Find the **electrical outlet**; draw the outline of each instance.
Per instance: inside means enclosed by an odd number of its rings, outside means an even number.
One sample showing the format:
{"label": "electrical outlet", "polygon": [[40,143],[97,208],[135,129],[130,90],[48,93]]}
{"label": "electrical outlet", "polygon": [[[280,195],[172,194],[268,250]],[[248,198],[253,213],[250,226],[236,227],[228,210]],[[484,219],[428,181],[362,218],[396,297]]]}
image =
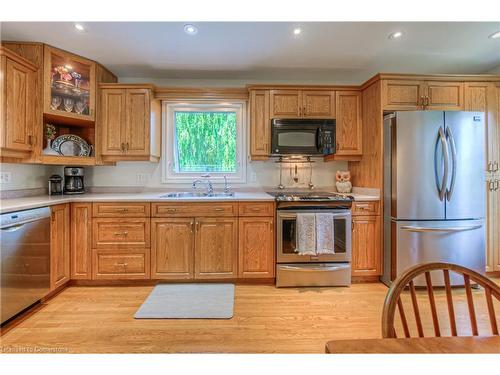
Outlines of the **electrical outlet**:
{"label": "electrical outlet", "polygon": [[257,176],[255,172],[251,172],[250,177],[250,181],[252,182],[256,182],[257,180]]}
{"label": "electrical outlet", "polygon": [[137,173],[136,176],[137,182],[148,182],[150,179],[150,174],[148,173]]}
{"label": "electrical outlet", "polygon": [[2,184],[7,183],[11,183],[12,179],[12,173],[10,172],[1,172],[0,175],[0,183]]}

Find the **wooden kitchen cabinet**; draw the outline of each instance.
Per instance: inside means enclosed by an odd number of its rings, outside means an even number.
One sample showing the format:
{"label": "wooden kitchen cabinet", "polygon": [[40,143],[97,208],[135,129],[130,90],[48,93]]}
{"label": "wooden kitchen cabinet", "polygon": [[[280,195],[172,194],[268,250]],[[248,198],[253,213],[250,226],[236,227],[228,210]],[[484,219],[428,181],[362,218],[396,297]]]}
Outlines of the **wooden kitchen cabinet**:
{"label": "wooden kitchen cabinet", "polygon": [[383,109],[388,110],[443,110],[447,111],[464,109],[464,86],[463,82],[444,81],[434,80],[425,81],[421,80],[382,80],[382,101]]}
{"label": "wooden kitchen cabinet", "polygon": [[361,103],[362,93],[358,91],[336,91],[336,151],[335,156],[362,156],[362,132]]}
{"label": "wooden kitchen cabinet", "polygon": [[154,98],[152,85],[125,85],[112,83],[112,84],[101,84],[100,110],[101,157],[103,161],[158,161],[160,157],[161,123],[161,103]]}
{"label": "wooden kitchen cabinet", "polygon": [[26,159],[30,158],[34,143],[33,134],[36,121],[36,108],[38,97],[36,93],[37,68],[32,63],[4,47],[0,47],[0,66],[2,73],[0,77],[0,157],[5,158]]}
{"label": "wooden kitchen cabinet", "polygon": [[200,279],[212,279],[233,278],[237,278],[238,253],[237,249],[238,243],[238,218],[196,218],[195,223],[195,278]]}
{"label": "wooden kitchen cabinet", "polygon": [[71,203],[71,279],[91,280],[92,234],[92,203]]}
{"label": "wooden kitchen cabinet", "polygon": [[145,247],[150,247],[150,218],[93,218],[92,223],[93,228],[92,239],[92,248],[134,247],[138,248]]}
{"label": "wooden kitchen cabinet", "polygon": [[382,274],[381,236],[381,221],[380,216],[352,216],[352,276],[378,276]]}
{"label": "wooden kitchen cabinet", "polygon": [[150,256],[149,249],[139,248],[137,249],[125,249],[121,250],[111,249],[92,249],[92,280],[117,280],[150,279]]}
{"label": "wooden kitchen cabinet", "polygon": [[306,90],[280,89],[280,90],[270,90],[270,104],[271,118],[335,118],[335,92],[328,90]]}
{"label": "wooden kitchen cabinet", "polygon": [[270,107],[271,119],[276,118],[296,118],[301,117],[302,106],[301,105],[301,94],[300,90],[270,90]]}
{"label": "wooden kitchen cabinet", "polygon": [[194,255],[194,246],[195,242],[194,233],[195,218],[171,218],[169,219],[152,219],[151,228],[152,245],[151,252],[151,277],[155,279],[190,279],[194,278],[194,266],[195,262]]}
{"label": "wooden kitchen cabinet", "polygon": [[328,118],[335,118],[335,113],[336,109],[335,102],[335,91],[326,91],[320,90],[316,91],[310,90],[301,91],[302,96],[301,100],[302,104],[302,117],[311,118],[317,118],[321,119]]}
{"label": "wooden kitchen cabinet", "polygon": [[274,237],[274,221],[273,217],[240,217],[239,222],[238,273],[238,277],[243,278],[270,278],[274,277],[275,264]]}
{"label": "wooden kitchen cabinet", "polygon": [[270,115],[270,101],[269,90],[251,90],[250,95],[250,155],[252,160],[264,160],[268,158],[270,153],[271,132]]}
{"label": "wooden kitchen cabinet", "polygon": [[50,290],[52,291],[63,285],[70,280],[70,204],[60,204],[51,207],[51,238],[50,261],[51,268],[50,273]]}

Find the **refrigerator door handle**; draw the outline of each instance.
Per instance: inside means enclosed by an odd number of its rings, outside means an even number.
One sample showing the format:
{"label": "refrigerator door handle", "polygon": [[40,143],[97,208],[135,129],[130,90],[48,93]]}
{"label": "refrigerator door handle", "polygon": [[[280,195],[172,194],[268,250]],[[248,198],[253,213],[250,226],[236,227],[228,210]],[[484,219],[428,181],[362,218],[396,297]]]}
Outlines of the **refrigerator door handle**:
{"label": "refrigerator door handle", "polygon": [[450,127],[446,127],[446,137],[449,143],[451,151],[452,163],[452,173],[450,187],[446,192],[446,197],[447,201],[450,201],[452,197],[454,190],[456,180],[457,162],[457,155],[455,142],[453,134]]}
{"label": "refrigerator door handle", "polygon": [[404,230],[414,232],[459,232],[473,230],[481,228],[484,225],[480,224],[478,225],[467,226],[451,227],[431,227],[409,226],[402,226],[401,229]]}
{"label": "refrigerator door handle", "polygon": [[[438,135],[436,141],[434,157],[434,163],[436,186],[439,194],[439,198],[442,202],[444,200],[446,193],[446,188],[448,177],[448,169],[449,159],[447,143],[445,134],[441,126],[438,131]],[[442,150],[444,159],[444,171],[441,183],[439,180],[438,167],[438,149],[440,142]]]}

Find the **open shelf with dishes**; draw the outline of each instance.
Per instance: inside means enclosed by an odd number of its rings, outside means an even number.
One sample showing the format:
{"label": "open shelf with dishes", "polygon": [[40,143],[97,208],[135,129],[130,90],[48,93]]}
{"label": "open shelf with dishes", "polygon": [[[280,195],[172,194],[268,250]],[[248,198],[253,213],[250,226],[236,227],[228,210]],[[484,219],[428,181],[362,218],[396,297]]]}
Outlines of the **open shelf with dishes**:
{"label": "open shelf with dishes", "polygon": [[93,124],[88,126],[67,124],[44,122],[44,132],[42,156],[42,163],[47,164],[84,165],[95,165],[95,128]]}

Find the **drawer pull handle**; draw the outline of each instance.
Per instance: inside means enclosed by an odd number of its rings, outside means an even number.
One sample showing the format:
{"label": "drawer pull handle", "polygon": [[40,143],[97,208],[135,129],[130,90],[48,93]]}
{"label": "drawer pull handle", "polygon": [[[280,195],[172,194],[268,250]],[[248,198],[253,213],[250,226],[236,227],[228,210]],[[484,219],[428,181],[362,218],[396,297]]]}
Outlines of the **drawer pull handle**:
{"label": "drawer pull handle", "polygon": [[125,267],[129,264],[127,263],[116,263],[113,265],[118,266]]}
{"label": "drawer pull handle", "polygon": [[173,208],[170,208],[166,210],[168,213],[173,213],[177,212],[177,209]]}
{"label": "drawer pull handle", "polygon": [[221,208],[217,207],[212,210],[217,211],[223,211],[224,209],[225,208]]}
{"label": "drawer pull handle", "polygon": [[128,234],[128,232],[114,232],[114,235],[117,236],[127,236]]}
{"label": "drawer pull handle", "polygon": [[261,211],[261,208],[259,207],[251,207],[250,210],[253,211]]}
{"label": "drawer pull handle", "polygon": [[118,211],[123,212],[128,212],[128,208],[119,208]]}

